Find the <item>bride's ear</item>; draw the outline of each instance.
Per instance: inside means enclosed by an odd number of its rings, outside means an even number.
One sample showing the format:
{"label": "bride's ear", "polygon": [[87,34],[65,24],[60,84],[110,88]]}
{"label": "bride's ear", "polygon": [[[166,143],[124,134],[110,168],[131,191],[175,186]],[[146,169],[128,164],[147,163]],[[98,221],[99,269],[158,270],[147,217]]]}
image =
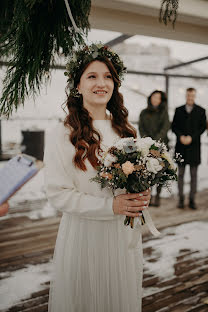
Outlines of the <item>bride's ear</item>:
{"label": "bride's ear", "polygon": [[82,94],[80,88],[80,82],[77,86],[77,88],[76,88],[79,94]]}

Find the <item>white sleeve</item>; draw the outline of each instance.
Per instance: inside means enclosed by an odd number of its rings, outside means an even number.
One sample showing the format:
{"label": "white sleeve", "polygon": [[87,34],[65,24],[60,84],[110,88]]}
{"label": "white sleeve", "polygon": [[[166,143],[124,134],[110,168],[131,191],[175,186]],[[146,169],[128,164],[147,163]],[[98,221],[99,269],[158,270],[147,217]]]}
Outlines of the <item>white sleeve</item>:
{"label": "white sleeve", "polygon": [[[55,133],[51,133],[47,141],[44,156],[44,166],[45,164],[44,173],[45,187],[48,200],[53,207],[60,211],[75,215],[79,215],[86,218],[90,217],[105,220],[114,219],[115,217],[112,206],[113,206],[113,197],[98,197],[85,193],[83,193],[77,190],[74,181],[74,170],[72,161],[74,150],[68,137],[64,142],[64,134],[58,131]],[[65,160],[65,159],[67,159],[67,165]]]}

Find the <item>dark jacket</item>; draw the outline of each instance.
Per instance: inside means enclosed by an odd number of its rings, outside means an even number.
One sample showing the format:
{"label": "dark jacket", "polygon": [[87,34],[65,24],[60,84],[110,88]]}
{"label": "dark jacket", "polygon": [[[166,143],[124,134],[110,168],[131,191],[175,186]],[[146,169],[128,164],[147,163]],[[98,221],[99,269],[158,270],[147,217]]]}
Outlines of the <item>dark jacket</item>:
{"label": "dark jacket", "polygon": [[139,132],[141,137],[145,137],[149,136],[153,139],[157,140],[161,139],[165,144],[168,144],[168,140],[167,133],[170,128],[170,124],[169,119],[167,108],[167,103],[163,102],[155,109],[152,105],[150,101],[150,96],[148,99],[148,107],[142,111],[140,115],[138,124],[139,126]]}
{"label": "dark jacket", "polygon": [[[201,134],[205,131],[206,127],[206,119],[205,110],[201,107],[195,104],[191,112],[192,113],[187,113],[186,110],[185,105],[181,106],[176,109],[172,124],[172,131],[177,135],[177,141],[175,151],[176,153],[180,153],[182,155],[185,164],[189,164],[193,166],[201,164],[200,139]],[[180,141],[180,136],[189,134],[192,138],[192,143],[189,145],[183,145]]]}

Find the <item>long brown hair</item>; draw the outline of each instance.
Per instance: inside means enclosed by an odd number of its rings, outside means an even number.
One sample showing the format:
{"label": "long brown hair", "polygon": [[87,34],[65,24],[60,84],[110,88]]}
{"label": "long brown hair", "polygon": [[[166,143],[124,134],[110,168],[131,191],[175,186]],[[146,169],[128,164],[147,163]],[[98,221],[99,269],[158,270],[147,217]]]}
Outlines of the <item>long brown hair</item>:
{"label": "long brown hair", "polygon": [[[75,97],[68,95],[66,103],[69,113],[66,117],[64,123],[65,126],[70,128],[71,130],[69,137],[71,142],[75,147],[76,152],[73,161],[75,166],[84,171],[88,170],[86,169],[85,161],[87,158],[94,168],[100,164],[96,155],[97,150],[99,153],[100,148],[101,138],[99,133],[93,126],[93,121],[87,109],[84,108],[82,96],[78,97]],[[105,57],[99,57],[95,59],[106,64],[110,71],[114,82],[114,88],[112,96],[110,100],[107,104],[107,109],[111,114],[112,120],[111,120],[114,131],[121,137],[132,137],[136,138],[136,130],[132,127],[128,121],[128,111],[124,106],[122,94],[118,90],[120,83],[119,78],[115,69],[111,61]],[[77,86],[83,73],[92,61],[83,67],[81,71],[77,75],[75,82],[75,86]]]}

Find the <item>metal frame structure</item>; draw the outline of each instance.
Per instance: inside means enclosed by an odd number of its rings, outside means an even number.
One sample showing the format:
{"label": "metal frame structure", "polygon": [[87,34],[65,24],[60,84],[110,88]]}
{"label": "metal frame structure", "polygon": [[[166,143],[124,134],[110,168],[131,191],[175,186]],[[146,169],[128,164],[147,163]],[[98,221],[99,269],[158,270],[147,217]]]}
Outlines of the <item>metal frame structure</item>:
{"label": "metal frame structure", "polygon": [[[169,70],[190,65],[191,64],[200,62],[206,60],[208,60],[208,56],[203,57],[186,62],[183,62],[175,65],[166,67],[162,70],[164,70],[164,73],[160,73],[141,71],[136,71],[130,70],[126,73],[138,75],[142,75],[149,76],[147,75],[157,76],[161,76],[165,78],[165,87],[167,99],[167,105],[168,103],[168,98],[169,90],[170,78],[179,78],[198,79],[208,79],[208,76],[202,76],[188,75],[174,74],[170,74],[165,71]],[[106,43],[106,45],[112,46],[122,42],[131,37],[133,36],[122,34],[124,35],[119,36],[116,38]]]}
{"label": "metal frame structure", "polygon": [[208,56],[207,56],[200,58],[196,59],[186,62],[181,63],[171,66],[165,67],[164,69],[165,71],[168,70],[177,68],[189,65],[195,63],[202,62],[200,61],[208,60]]}
{"label": "metal frame structure", "polygon": [[197,79],[207,79],[208,81],[208,76],[204,76],[186,75],[177,74],[161,73],[150,72],[140,71],[134,71],[130,70],[126,72],[129,74],[141,75],[150,76],[161,76],[165,78],[165,87],[167,99],[167,104],[168,102],[168,96],[169,90],[170,78],[180,78]]}

